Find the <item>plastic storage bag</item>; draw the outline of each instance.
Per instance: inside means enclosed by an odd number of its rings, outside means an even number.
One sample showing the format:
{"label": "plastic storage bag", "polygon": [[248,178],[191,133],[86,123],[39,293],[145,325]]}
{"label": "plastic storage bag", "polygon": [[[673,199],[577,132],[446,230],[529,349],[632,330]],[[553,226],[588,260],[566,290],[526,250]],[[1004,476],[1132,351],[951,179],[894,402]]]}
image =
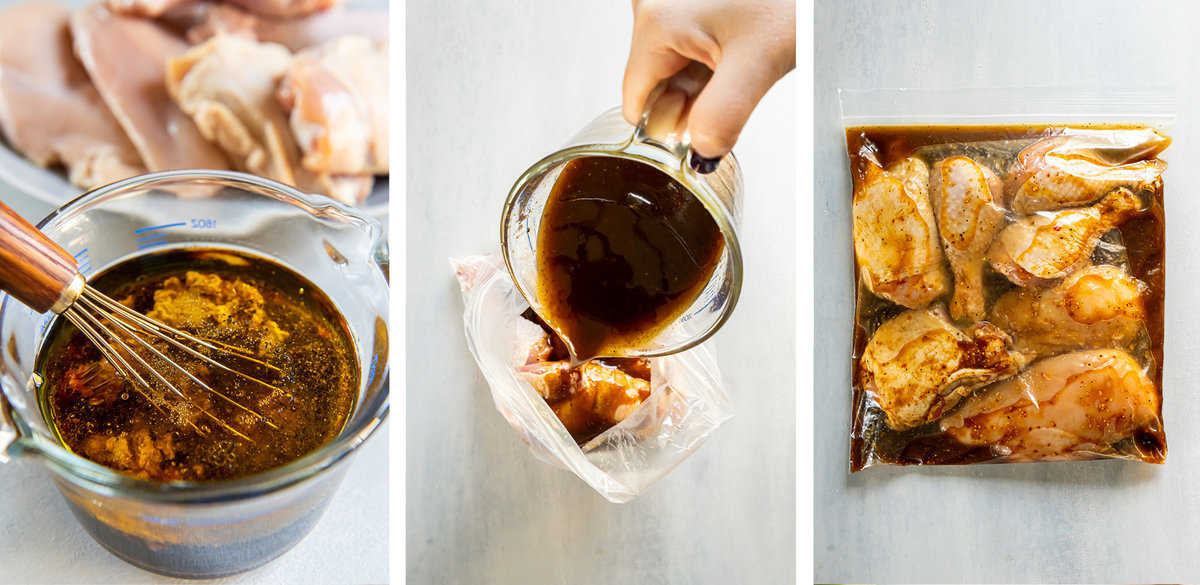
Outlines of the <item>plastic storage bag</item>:
{"label": "plastic storage bag", "polygon": [[856,288],[850,466],[852,472],[877,464],[953,464],[1110,458],[1162,463],[1167,452],[1162,416],[1164,254],[1163,151],[1171,143],[1165,132],[1173,118],[1171,93],[1156,90],[1098,95],[1056,89],[886,90],[840,92],[852,181]]}
{"label": "plastic storage bag", "polygon": [[578,445],[545,401],[526,380],[517,375],[517,368],[525,364],[530,342],[541,328],[520,315],[529,307],[512,283],[501,258],[495,254],[451,259],[464,299],[464,323],[469,347],[489,385],[496,407],[539,459],[571,471],[607,499],[618,504],[633,499],[690,455],[713,431],[732,416],[731,404],[721,384],[715,358],[703,347],[651,360],[651,394],[625,419],[582,445]]}

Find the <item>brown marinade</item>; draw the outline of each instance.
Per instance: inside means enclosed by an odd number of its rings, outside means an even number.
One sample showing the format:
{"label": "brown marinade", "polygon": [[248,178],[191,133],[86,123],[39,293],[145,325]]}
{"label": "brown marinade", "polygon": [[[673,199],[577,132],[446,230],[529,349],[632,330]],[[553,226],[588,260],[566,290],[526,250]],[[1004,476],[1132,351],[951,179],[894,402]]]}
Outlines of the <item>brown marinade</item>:
{"label": "brown marinade", "polygon": [[[904,465],[962,464],[1004,461],[989,447],[967,447],[955,441],[930,424],[900,432],[890,427],[883,412],[864,388],[860,363],[869,339],[881,324],[904,312],[905,308],[872,294],[853,265],[856,290],[852,367],[853,387],[850,456],[851,472],[879,463]],[[868,168],[877,163],[884,166],[915,155],[929,164],[950,156],[966,156],[1003,174],[1011,166],[1018,152],[1036,141],[1078,129],[1095,130],[1145,129],[1139,125],[975,125],[967,126],[884,126],[847,128],[845,133],[854,193],[867,179]],[[1121,259],[1128,273],[1148,286],[1143,293],[1148,343],[1138,358],[1148,369],[1149,376],[1161,395],[1163,352],[1164,236],[1163,188],[1160,181],[1156,190],[1146,198],[1149,209],[1115,228],[1104,240],[1123,244],[1125,257]],[[1141,461],[1161,462],[1165,456],[1165,437],[1160,428],[1152,432],[1140,432],[1129,439],[1133,444],[1130,450],[1141,453]],[[988,303],[1017,286],[990,269],[985,269],[985,291]],[[1104,253],[1101,245],[1093,255],[1092,262],[1111,260],[1096,257]]]}
{"label": "brown marinade", "polygon": [[544,208],[537,245],[538,297],[548,320],[569,340],[576,358],[582,361],[599,355],[621,355],[626,348],[641,346],[681,315],[703,290],[721,257],[725,241],[715,221],[695,195],[671,177],[646,164],[622,158],[593,156],[574,159],[560,173]]}
{"label": "brown marinade", "polygon": [[197,336],[246,349],[280,370],[275,372],[235,359],[212,357],[275,385],[275,391],[195,360],[182,363],[205,383],[267,418],[276,429],[182,378],[174,380],[195,404],[219,417],[246,437],[238,437],[177,397],[157,406],[117,374],[92,344],[69,323],[58,319],[52,326],[37,365],[45,380],[40,389],[43,411],[64,444],[75,453],[129,475],[152,480],[217,480],[241,477],[284,465],[310,452],[338,436],[355,405],[360,374],[354,346],[344,320],[324,294],[304,278],[277,263],[248,254],[218,249],[185,249],[149,253],[123,262],[89,280],[92,286],[136,310]]}

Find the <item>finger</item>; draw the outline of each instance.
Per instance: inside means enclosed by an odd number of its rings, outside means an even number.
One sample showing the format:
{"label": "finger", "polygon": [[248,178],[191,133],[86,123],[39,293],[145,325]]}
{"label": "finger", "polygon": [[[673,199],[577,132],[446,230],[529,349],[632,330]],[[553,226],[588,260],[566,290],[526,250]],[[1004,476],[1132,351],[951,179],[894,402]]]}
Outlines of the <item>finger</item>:
{"label": "finger", "polygon": [[647,98],[659,82],[670,77],[684,68],[691,61],[669,48],[661,45],[654,46],[635,33],[625,71],[623,83],[623,114],[628,123],[636,125],[639,121]]}
{"label": "finger", "polygon": [[774,83],[788,70],[775,64],[752,45],[744,43],[727,48],[711,79],[695,100],[689,116],[688,129],[694,153],[709,159],[718,159],[731,151],[751,113],[761,99]]}

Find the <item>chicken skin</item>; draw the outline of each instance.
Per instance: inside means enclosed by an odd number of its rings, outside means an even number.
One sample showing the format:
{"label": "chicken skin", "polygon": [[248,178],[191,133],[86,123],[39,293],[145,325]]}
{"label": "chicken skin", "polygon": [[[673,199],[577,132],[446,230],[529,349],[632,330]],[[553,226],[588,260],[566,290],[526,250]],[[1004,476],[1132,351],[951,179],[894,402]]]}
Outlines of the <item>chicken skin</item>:
{"label": "chicken skin", "polygon": [[981,323],[964,332],[951,323],[940,306],[932,309],[910,310],[882,324],[868,342],[860,361],[862,385],[885,412],[890,426],[896,430],[910,429],[936,420],[974,390],[997,380],[1016,374],[1025,362],[1023,356],[1007,350],[1009,339],[999,328],[987,323]]}
{"label": "chicken skin", "polygon": [[961,409],[942,421],[942,428],[950,437],[967,446],[991,446],[997,455],[1014,461],[1078,459],[1112,452],[1114,444],[1131,437],[1140,430],[1152,431],[1158,426],[1159,398],[1153,383],[1135,359],[1123,350],[1104,349],[1075,352],[1041,360],[1017,377],[995,384],[965,401]]}
{"label": "chicken skin", "polygon": [[1125,187],[1110,193],[1093,206],[1040,213],[1025,217],[1006,226],[995,238],[988,252],[992,268],[1018,286],[1047,286],[1089,263],[1092,253],[1103,234],[1140,212],[1143,204],[1138,196]]}
{"label": "chicken skin", "polygon": [[1116,266],[1098,265],[1081,269],[1051,288],[1043,289],[1031,288],[1014,290],[1001,296],[992,307],[989,321],[1012,336],[1014,349],[1030,355],[1046,356],[1084,347],[1128,347],[1144,329],[1146,315],[1142,293],[1146,286]]}
{"label": "chicken skin", "polygon": [[872,293],[908,308],[922,308],[945,293],[950,285],[928,192],[929,172],[925,163],[914,157],[894,163],[886,171],[876,166],[869,167],[866,178],[854,194],[853,206],[855,254],[861,279]]}
{"label": "chicken skin", "polygon": [[954,290],[949,308],[951,316],[958,321],[979,321],[986,313],[983,281],[984,257],[993,238],[1004,225],[1004,211],[994,201],[1002,192],[1002,182],[990,169],[965,156],[954,156],[935,163],[930,176],[930,197],[937,215],[937,222],[945,253],[950,264],[954,279]]}
{"label": "chicken skin", "polygon": [[1123,187],[1136,191],[1158,189],[1166,163],[1154,157],[1170,144],[1170,140],[1153,130],[1140,132],[1098,133],[1084,135],[1051,137],[1037,142],[1021,151],[1009,171],[1005,181],[1008,205],[1014,212],[1025,215],[1037,212],[1091,204],[1115,189]]}

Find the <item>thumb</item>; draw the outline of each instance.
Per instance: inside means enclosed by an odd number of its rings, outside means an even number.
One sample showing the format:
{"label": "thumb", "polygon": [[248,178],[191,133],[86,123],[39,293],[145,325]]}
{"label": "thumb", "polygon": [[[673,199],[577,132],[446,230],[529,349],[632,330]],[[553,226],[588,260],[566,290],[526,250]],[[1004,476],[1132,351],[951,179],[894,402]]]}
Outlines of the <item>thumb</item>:
{"label": "thumb", "polygon": [[693,151],[705,158],[718,159],[731,151],[751,113],[761,99],[774,83],[788,71],[778,66],[768,57],[762,54],[761,47],[747,43],[741,43],[726,49],[710,80],[694,101],[689,116],[688,127]]}
{"label": "thumb", "polygon": [[636,125],[641,117],[647,98],[659,82],[670,77],[684,68],[691,61],[663,45],[653,46],[642,36],[635,36],[626,67],[623,82],[623,117],[631,124]]}

